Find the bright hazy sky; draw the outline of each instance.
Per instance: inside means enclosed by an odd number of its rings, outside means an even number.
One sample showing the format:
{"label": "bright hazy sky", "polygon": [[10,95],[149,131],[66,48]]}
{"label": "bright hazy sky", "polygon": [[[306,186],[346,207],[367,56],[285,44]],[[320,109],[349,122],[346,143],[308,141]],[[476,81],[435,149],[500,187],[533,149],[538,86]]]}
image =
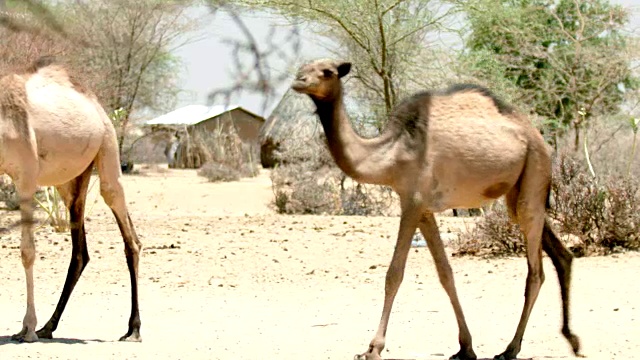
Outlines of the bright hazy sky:
{"label": "bright hazy sky", "polygon": [[[208,104],[208,96],[211,92],[231,85],[232,81],[230,71],[233,67],[232,49],[229,45],[225,44],[223,39],[234,38],[241,38],[238,28],[231,19],[223,14],[212,15],[206,7],[194,7],[189,13],[194,16],[201,17],[203,25],[196,35],[201,40],[182,46],[176,50],[175,54],[182,58],[183,66],[181,74],[181,86],[185,92],[179,98],[178,107],[193,104]],[[283,20],[276,17],[263,14],[257,14],[252,16],[243,16],[244,21],[257,39],[264,39],[272,26],[277,26],[277,34],[286,34],[290,28]],[[310,59],[321,57],[329,57],[333,54],[326,47],[327,41],[315,36],[310,30],[302,28],[301,33],[301,48],[297,64]],[[240,105],[256,113],[268,116],[278,99],[273,99],[264,111],[263,106],[263,98],[258,95],[250,95],[244,94],[240,97],[232,98],[231,103]],[[640,30],[640,0],[612,0],[613,3],[619,3],[632,9],[632,16],[629,29]],[[274,64],[274,71],[281,74],[292,73],[292,69],[287,69],[284,62]],[[278,97],[286,91],[289,81],[285,81],[278,88]]]}

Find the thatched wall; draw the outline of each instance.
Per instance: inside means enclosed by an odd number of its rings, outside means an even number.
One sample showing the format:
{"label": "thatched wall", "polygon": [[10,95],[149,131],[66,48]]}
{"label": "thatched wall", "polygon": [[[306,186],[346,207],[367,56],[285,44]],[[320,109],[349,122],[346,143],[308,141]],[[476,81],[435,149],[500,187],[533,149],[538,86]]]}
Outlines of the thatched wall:
{"label": "thatched wall", "polygon": [[315,113],[315,107],[309,97],[305,95],[299,94],[294,91],[289,89],[263,125],[259,136],[260,146],[260,154],[262,166],[268,168],[275,166],[278,161],[276,154],[282,142],[286,140],[290,141],[295,139],[296,142],[304,143],[312,140],[314,136],[319,135],[320,127],[319,121]]}

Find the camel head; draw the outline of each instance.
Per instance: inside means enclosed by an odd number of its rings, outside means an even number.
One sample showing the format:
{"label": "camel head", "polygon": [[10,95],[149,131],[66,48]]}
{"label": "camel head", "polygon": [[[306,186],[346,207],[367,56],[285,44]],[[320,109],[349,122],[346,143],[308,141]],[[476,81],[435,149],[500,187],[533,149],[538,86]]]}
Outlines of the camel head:
{"label": "camel head", "polygon": [[343,62],[327,59],[322,59],[311,62],[300,67],[293,82],[292,87],[297,92],[306,94],[317,100],[333,100],[340,95],[341,89],[341,85],[340,78],[348,74],[351,68],[351,63],[347,62]]}

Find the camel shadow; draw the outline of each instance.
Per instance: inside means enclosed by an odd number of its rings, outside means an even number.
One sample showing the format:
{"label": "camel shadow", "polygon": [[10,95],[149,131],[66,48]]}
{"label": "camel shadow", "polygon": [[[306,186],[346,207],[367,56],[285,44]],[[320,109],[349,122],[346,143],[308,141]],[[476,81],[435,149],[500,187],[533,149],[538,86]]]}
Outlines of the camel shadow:
{"label": "camel shadow", "polygon": [[[383,360],[418,360],[420,359],[406,358],[401,358],[403,359],[397,358],[386,358]],[[533,360],[533,358],[518,358],[514,360]],[[478,358],[478,360],[493,360],[493,357],[489,357],[491,358]],[[448,359],[450,357],[445,357],[445,359]],[[439,355],[438,359],[442,358]],[[426,359],[432,359],[430,357]]]}
{"label": "camel shadow", "polygon": [[[94,339],[85,339],[63,338],[55,338],[53,339],[39,339],[38,342],[46,344],[49,343],[63,344],[72,345],[79,344],[98,343],[102,343],[109,342],[104,340]],[[11,335],[7,336],[0,336],[0,346],[12,344],[20,344],[20,342],[11,339]]]}

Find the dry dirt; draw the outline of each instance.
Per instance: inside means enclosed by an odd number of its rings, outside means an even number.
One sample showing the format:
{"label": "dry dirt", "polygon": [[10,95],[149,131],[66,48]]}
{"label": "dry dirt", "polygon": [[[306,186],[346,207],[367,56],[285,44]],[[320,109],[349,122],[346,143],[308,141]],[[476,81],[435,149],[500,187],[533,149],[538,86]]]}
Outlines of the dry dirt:
{"label": "dry dirt", "polygon": [[[116,223],[94,186],[89,195],[87,230],[91,261],[77,285],[53,339],[31,344],[13,344],[8,338],[20,329],[25,307],[25,282],[18,249],[19,230],[1,233],[0,264],[2,280],[0,291],[0,359],[352,359],[354,354],[364,351],[376,329],[382,306],[385,273],[394,245],[398,218],[319,216],[279,216],[268,205],[272,195],[268,175],[226,184],[208,183],[193,171],[153,170],[123,178],[131,215],[145,248],[140,265],[140,295],[143,343],[123,343],[116,341],[126,331],[131,296],[122,243]],[[640,358],[640,254],[632,253],[623,255],[577,259],[574,263],[572,321],[575,332],[582,338],[584,353],[589,359]],[[404,280],[392,313],[384,358],[389,359],[444,359],[457,350],[457,326],[447,298],[440,286],[429,253],[423,248],[412,250]],[[455,257],[451,262],[478,356],[486,359],[502,351],[513,334],[521,310],[527,265],[524,258],[489,260]],[[557,281],[550,262],[545,259],[547,278],[529,323],[519,358],[550,359],[572,359],[572,353],[560,333],[560,301]],[[57,302],[66,274],[71,247],[68,234],[55,234],[46,225],[37,231],[36,305],[40,326],[46,322]],[[438,218],[444,234],[464,226],[459,220],[443,216]],[[6,227],[17,219],[17,213],[1,210],[0,227]]]}

